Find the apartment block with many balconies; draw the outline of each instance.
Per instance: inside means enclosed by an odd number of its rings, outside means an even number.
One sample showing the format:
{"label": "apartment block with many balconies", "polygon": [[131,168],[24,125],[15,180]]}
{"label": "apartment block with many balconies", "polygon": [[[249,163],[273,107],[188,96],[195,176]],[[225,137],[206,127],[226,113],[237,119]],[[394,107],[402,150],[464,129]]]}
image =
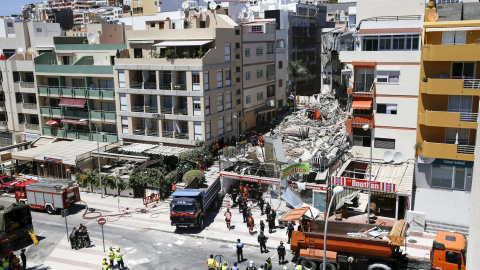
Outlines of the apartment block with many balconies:
{"label": "apartment block with many balconies", "polygon": [[[434,3],[430,3],[425,12],[424,35],[421,49],[422,53],[420,74],[421,78],[418,105],[418,121],[416,141],[417,158],[416,179],[416,197],[415,210],[425,212],[427,224],[435,230],[439,225],[466,231],[468,225],[470,192],[472,184],[472,179],[478,122],[480,87],[480,29],[480,16],[474,20],[448,21],[437,20],[439,16],[443,17],[442,9],[436,10]],[[452,215],[457,218],[451,220]]]}
{"label": "apartment block with many balconies", "polygon": [[161,28],[156,27],[145,30],[127,30],[128,49],[122,51],[115,61],[115,83],[117,99],[118,128],[120,133],[120,138],[127,142],[146,142],[190,146],[195,146],[195,140],[203,140],[209,142],[227,140],[237,135],[238,121],[241,117],[242,105],[235,100],[241,90],[241,73],[237,71],[241,66],[240,52],[236,48],[241,42],[241,28],[228,17],[211,10],[195,15],[194,11],[186,12],[186,18],[182,25],[177,25],[174,29],[172,21],[166,20]]}
{"label": "apartment block with many balconies", "polygon": [[35,80],[38,92],[38,101],[40,109],[40,121],[42,134],[55,137],[74,139],[97,140],[96,127],[98,128],[98,140],[106,142],[118,142],[117,125],[116,127],[117,118],[115,106],[114,77],[113,65],[117,50],[126,49],[126,44],[88,44],[86,37],[54,37],[55,52],[44,53],[34,59],[35,67]]}

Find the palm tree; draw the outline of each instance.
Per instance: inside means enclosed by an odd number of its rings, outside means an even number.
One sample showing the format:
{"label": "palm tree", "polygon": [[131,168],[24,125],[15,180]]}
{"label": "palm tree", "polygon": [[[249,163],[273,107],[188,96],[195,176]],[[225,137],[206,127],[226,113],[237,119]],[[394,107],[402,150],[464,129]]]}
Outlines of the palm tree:
{"label": "palm tree", "polygon": [[[303,60],[301,59],[297,59],[299,60],[289,61],[288,63],[287,70],[289,74],[293,77],[294,88],[293,89],[295,94],[295,98],[296,100],[297,89],[296,90],[297,79],[300,77],[304,77],[310,74],[309,70],[306,66],[302,65]],[[296,101],[295,99],[294,101],[294,112],[295,110],[296,105]]]}

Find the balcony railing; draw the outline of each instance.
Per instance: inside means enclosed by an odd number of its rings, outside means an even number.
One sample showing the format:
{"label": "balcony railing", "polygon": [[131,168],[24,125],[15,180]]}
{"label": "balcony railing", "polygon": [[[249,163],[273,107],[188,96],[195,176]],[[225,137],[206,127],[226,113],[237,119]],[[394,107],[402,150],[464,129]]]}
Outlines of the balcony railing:
{"label": "balcony railing", "polygon": [[0,129],[6,129],[8,126],[7,121],[0,121]]}
{"label": "balcony railing", "polygon": [[187,85],[185,84],[180,84],[174,83],[176,84],[172,84],[172,90],[187,90]]}
{"label": "balcony railing", "polygon": [[351,117],[352,121],[352,125],[362,125],[368,124],[372,126],[373,124],[374,116],[372,115],[352,115]]}
{"label": "balcony railing", "polygon": [[143,83],[144,87],[142,88],[147,89],[155,89],[157,88],[156,83],[157,82],[145,82]]}
{"label": "balcony railing", "polygon": [[25,129],[29,130],[33,130],[37,131],[41,129],[38,127],[41,127],[37,124],[31,124],[25,123],[24,125]]}
{"label": "balcony railing", "polygon": [[480,79],[464,79],[463,82],[463,88],[466,89],[480,89]]}
{"label": "balcony railing", "polygon": [[174,110],[174,114],[177,115],[187,115],[188,113],[187,108],[175,108]]}
{"label": "balcony railing", "polygon": [[[58,129],[47,127],[42,127],[42,131],[43,135],[53,136],[66,138],[77,139],[83,139],[87,140],[96,141],[97,140],[97,136],[96,132],[71,130]],[[103,134],[98,134],[99,141],[106,142],[118,142],[118,135],[114,133],[102,133]]]}
{"label": "balcony railing", "polygon": [[143,87],[143,83],[141,82],[130,82],[130,88],[133,89],[142,89]]}
{"label": "balcony railing", "polygon": [[38,86],[38,92],[39,96],[52,96],[65,97],[76,98],[99,99],[115,99],[115,93],[113,88],[109,89],[110,88],[100,88],[90,89],[75,87],[60,87]]}
{"label": "balcony railing", "polygon": [[145,133],[145,129],[144,128],[140,128],[138,129],[134,129],[133,134],[136,135],[143,135],[144,137]]}
{"label": "balcony railing", "polygon": [[465,122],[477,122],[479,113],[474,113],[460,112],[460,121]]}
{"label": "balcony railing", "polygon": [[374,87],[374,83],[356,82],[354,84],[353,94],[373,94]]}
{"label": "balcony railing", "polygon": [[37,104],[35,103],[22,103],[22,108],[25,109],[36,110],[37,108]]}
{"label": "balcony railing", "polygon": [[473,155],[475,151],[475,145],[458,145],[457,148],[457,153],[462,154],[469,154]]}
{"label": "balcony railing", "polygon": [[34,88],[34,82],[20,82],[20,87],[23,88]]}

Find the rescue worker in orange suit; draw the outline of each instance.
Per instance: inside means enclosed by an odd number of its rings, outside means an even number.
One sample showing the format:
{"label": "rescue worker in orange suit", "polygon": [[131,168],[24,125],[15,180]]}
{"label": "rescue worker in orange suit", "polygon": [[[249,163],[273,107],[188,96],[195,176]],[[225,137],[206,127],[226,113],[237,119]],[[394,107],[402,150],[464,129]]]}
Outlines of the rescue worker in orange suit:
{"label": "rescue worker in orange suit", "polygon": [[227,209],[225,213],[224,213],[226,224],[228,229],[230,230],[231,226],[230,226],[232,214],[227,206]]}
{"label": "rescue worker in orange suit", "polygon": [[248,220],[248,226],[250,235],[253,235],[254,219],[251,213],[250,214]]}
{"label": "rescue worker in orange suit", "polygon": [[214,259],[213,258],[213,254],[210,254],[210,256],[208,260],[207,258],[206,264],[208,268],[206,269],[211,270],[215,270],[216,266],[216,263]]}

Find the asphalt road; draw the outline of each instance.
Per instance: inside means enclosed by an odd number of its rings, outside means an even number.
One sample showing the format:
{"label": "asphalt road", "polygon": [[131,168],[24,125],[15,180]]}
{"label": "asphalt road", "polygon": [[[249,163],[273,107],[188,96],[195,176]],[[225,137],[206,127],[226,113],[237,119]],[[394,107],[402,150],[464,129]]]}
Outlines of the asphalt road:
{"label": "asphalt road", "polygon": [[[231,267],[236,260],[235,244],[216,241],[179,234],[168,233],[147,228],[133,228],[112,223],[107,224],[104,228],[106,246],[121,246],[130,269],[137,270],[171,270],[204,269],[206,260],[210,254],[221,255],[228,261]],[[32,211],[35,231],[39,239],[39,245],[30,245],[27,250],[28,264],[38,266],[30,269],[47,269],[41,266],[45,260],[59,242],[66,234],[65,220],[59,215],[51,215],[41,212]],[[69,216],[67,221],[70,229],[82,223],[89,228],[90,236],[95,245],[102,246],[102,238],[100,226],[93,226],[97,221],[82,219],[83,210],[79,208],[77,212]],[[244,257],[245,261],[238,265],[240,269],[245,269],[251,259],[258,266],[270,256],[277,267],[274,269],[281,269],[278,265],[278,256],[274,250],[266,254],[260,253],[258,247],[244,247]],[[294,269],[293,264],[288,264],[288,269]],[[291,260],[293,255],[288,254],[286,259]],[[236,236],[232,234],[232,240],[236,240]],[[17,251],[23,247],[14,247]]]}

